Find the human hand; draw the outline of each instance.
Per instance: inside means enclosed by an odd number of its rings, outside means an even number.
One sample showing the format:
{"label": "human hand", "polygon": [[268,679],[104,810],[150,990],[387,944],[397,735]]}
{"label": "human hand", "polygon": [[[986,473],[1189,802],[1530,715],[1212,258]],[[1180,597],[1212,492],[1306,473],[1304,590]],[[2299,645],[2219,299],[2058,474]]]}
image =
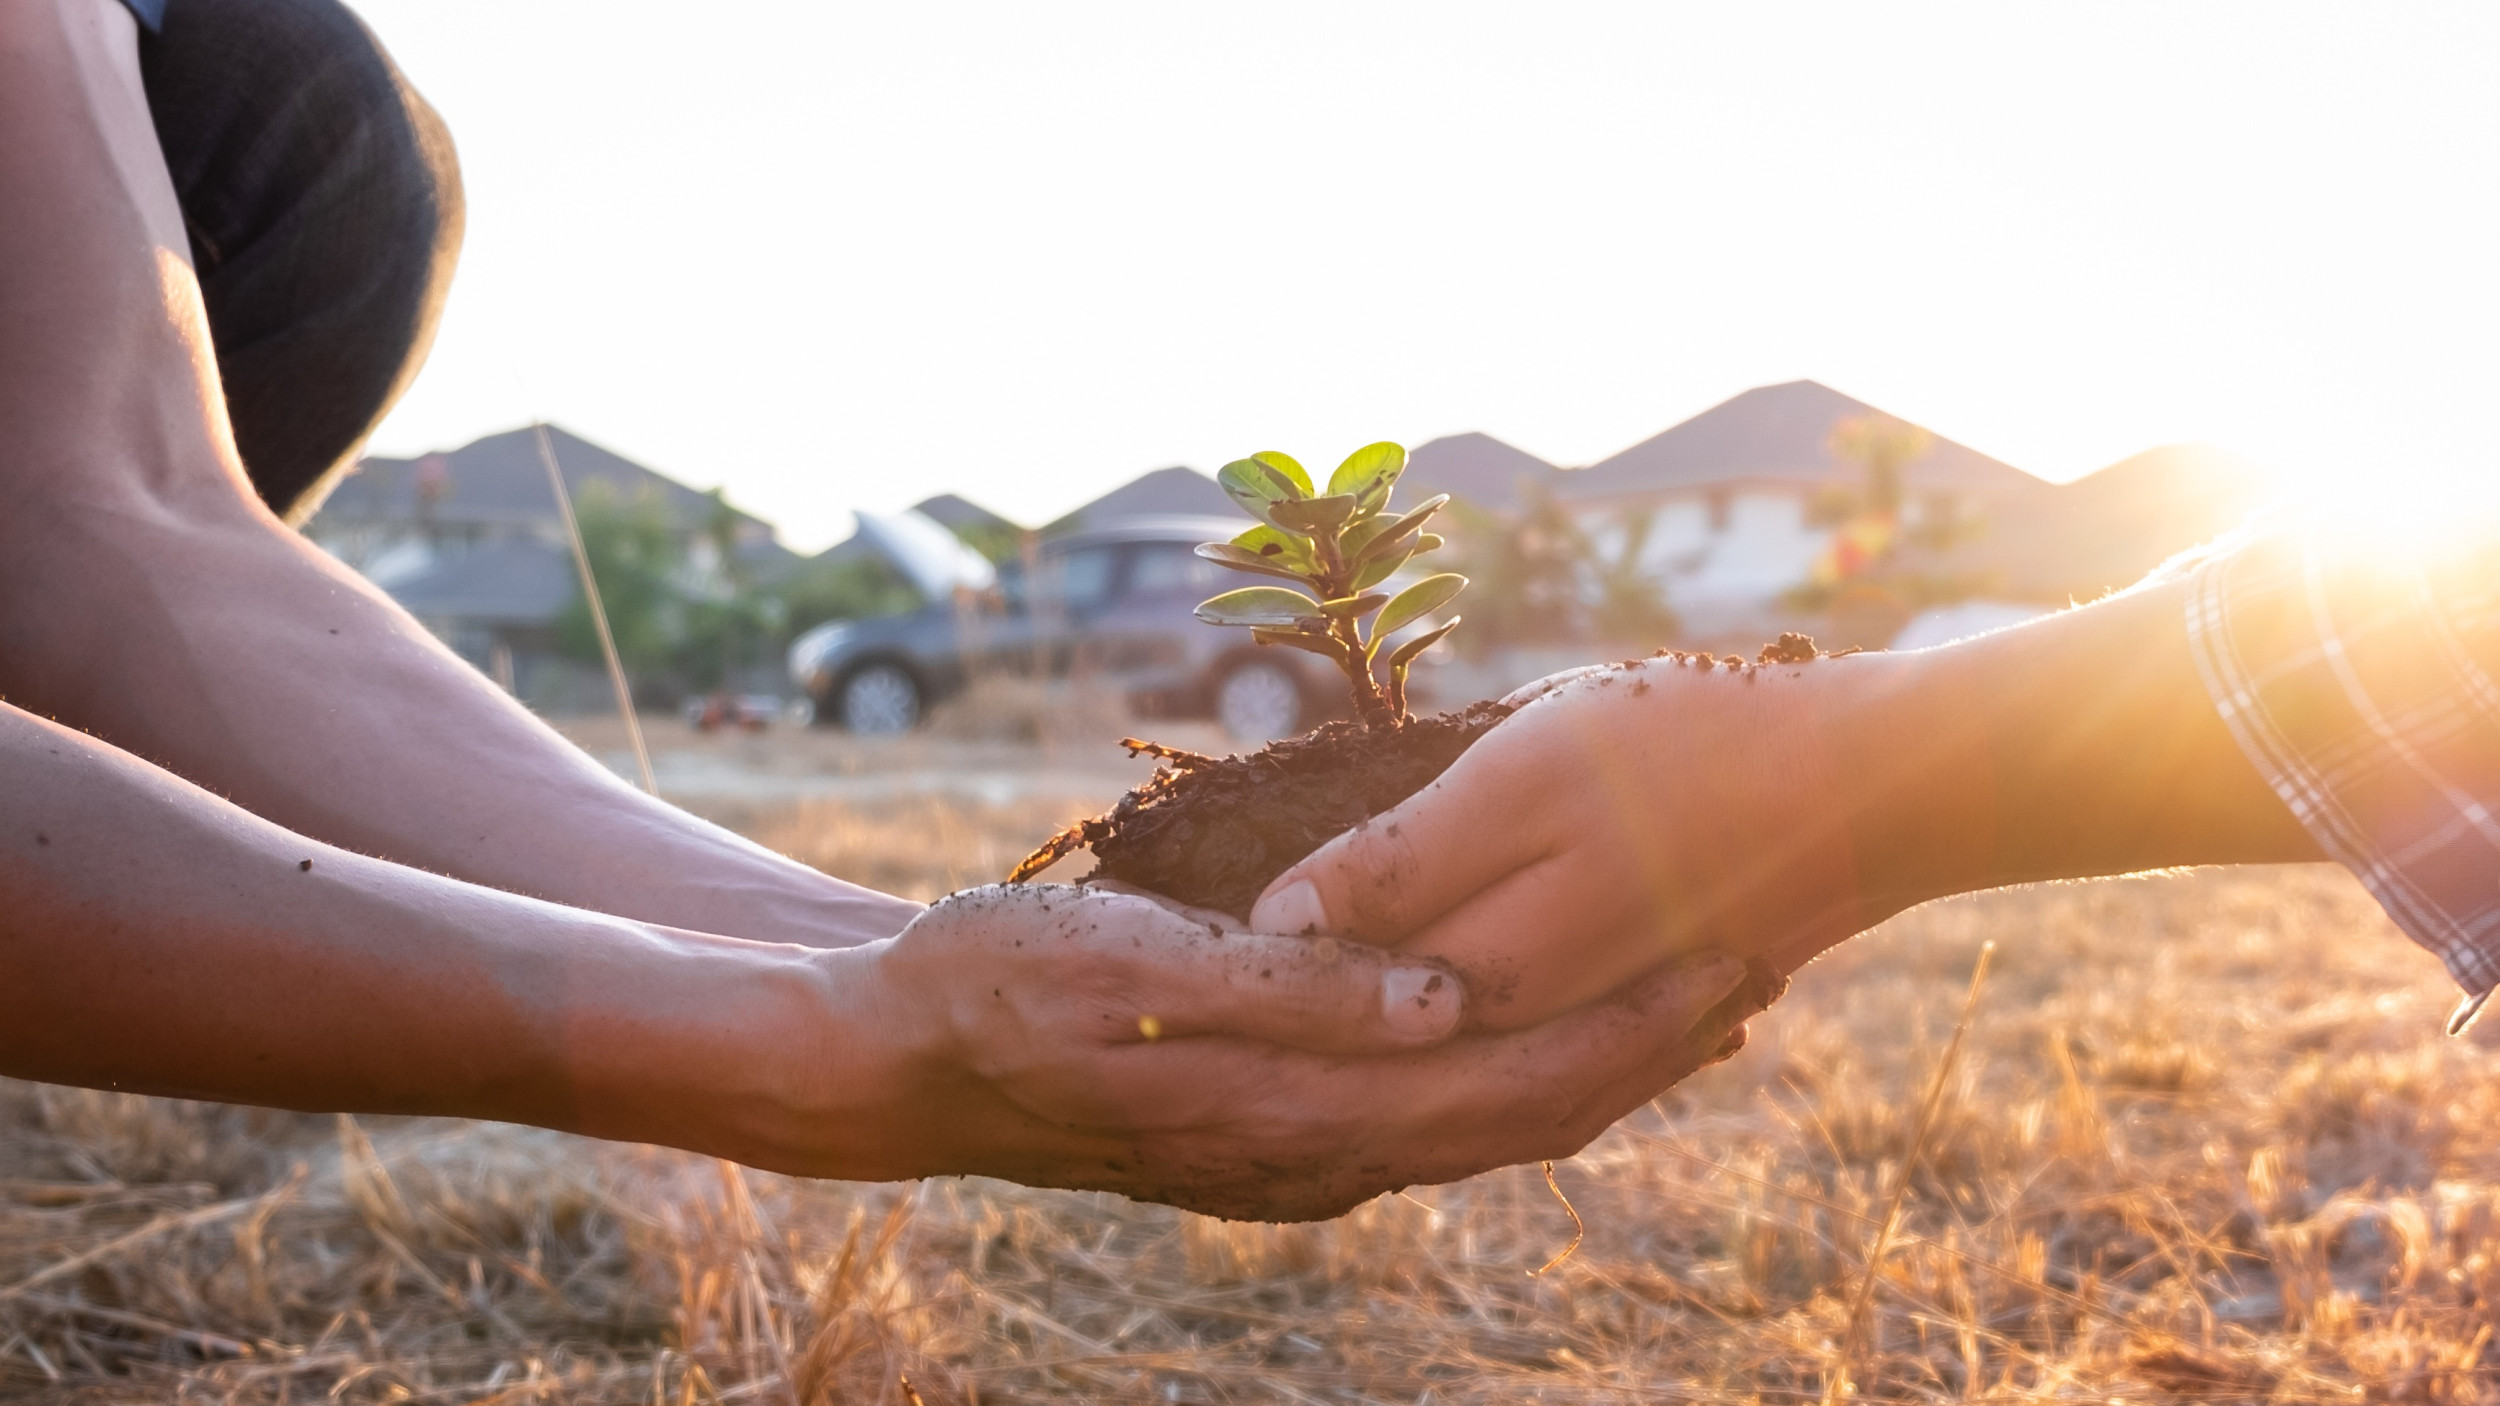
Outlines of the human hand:
{"label": "human hand", "polygon": [[1783,972],[1888,914],[1887,895],[1869,890],[1852,837],[1853,797],[1836,781],[1824,717],[1840,675],[1869,673],[1856,658],[1736,669],[1659,659],[1560,674],[1512,696],[1522,705],[1421,793],[1318,850],[1272,883],[1250,915],[1257,932],[1327,932],[1451,962],[1469,979],[1471,1025],[1495,1030],[1526,1027],[1600,996],[1667,959],[1705,949],[1756,959]]}
{"label": "human hand", "polygon": [[1444,966],[1352,943],[1228,932],[1136,896],[1033,884],[982,889],[944,899],[894,940],[814,957],[835,973],[841,1015],[866,1066],[829,1071],[809,1114],[780,1120],[777,1145],[742,1148],[745,1159],[809,1174],[883,1178],[970,1172],[1046,1186],[1103,1189],[1237,1218],[1308,1219],[1334,1215],[1376,1194],[1521,1161],[1568,1155],[1662,1088],[1741,1044],[1741,1023],[1766,1000],[1736,961],[1706,956],[1654,974],[1591,1009],[1516,1035],[1455,1037],[1465,995]]}

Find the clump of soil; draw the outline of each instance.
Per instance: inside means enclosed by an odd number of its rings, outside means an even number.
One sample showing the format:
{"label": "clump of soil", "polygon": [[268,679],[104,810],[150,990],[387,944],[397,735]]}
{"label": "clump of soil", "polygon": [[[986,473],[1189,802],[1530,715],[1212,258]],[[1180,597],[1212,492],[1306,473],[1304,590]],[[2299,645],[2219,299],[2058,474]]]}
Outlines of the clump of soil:
{"label": "clump of soil", "polygon": [[[1212,757],[1128,738],[1131,753],[1151,753],[1167,763],[1105,815],[1070,826],[1017,866],[1007,882],[1025,882],[1080,847],[1091,849],[1099,863],[1086,880],[1115,880],[1242,919],[1271,880],[1329,840],[1412,796],[1448,768],[1473,742],[1515,709],[1490,700],[1453,712],[1379,728],[1344,719],[1245,756]],[[1790,632],[1763,646],[1755,660],[1660,649],[1654,657],[1683,666],[1739,672],[1750,682],[1757,669],[1829,658],[1808,635]],[[1639,671],[1646,659],[1616,666],[1644,694],[1650,685]]]}
{"label": "clump of soil", "polygon": [[1813,662],[1820,654],[1812,637],[1798,632],[1783,632],[1776,640],[1763,646],[1758,655],[1756,663],[1768,664]]}
{"label": "clump of soil", "polygon": [[1409,798],[1443,772],[1476,740],[1513,710],[1499,702],[1479,702],[1461,711],[1405,721],[1390,729],[1369,729],[1354,720],[1337,721],[1247,755],[1217,758],[1131,741],[1132,749],[1160,756],[1167,763],[1105,815],[1070,827],[1018,867],[1009,882],[1023,882],[1079,846],[1090,848],[1099,863],[1087,880],[1117,880],[1185,903],[1243,917],[1274,877],[1337,835]]}

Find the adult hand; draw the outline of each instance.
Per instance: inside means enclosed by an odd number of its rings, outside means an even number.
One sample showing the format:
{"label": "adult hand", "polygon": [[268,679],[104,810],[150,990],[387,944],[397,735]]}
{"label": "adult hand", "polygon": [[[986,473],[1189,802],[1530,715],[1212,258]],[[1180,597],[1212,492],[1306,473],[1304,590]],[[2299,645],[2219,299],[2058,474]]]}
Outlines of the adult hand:
{"label": "adult hand", "polygon": [[1883,904],[1863,884],[1849,823],[1817,715],[1819,696],[1836,675],[1864,671],[1855,659],[1744,668],[1657,659],[1559,674],[1512,696],[1520,706],[1418,795],[1318,850],[1273,882],[1250,916],[1258,932],[1328,932],[1450,961],[1469,978],[1472,1024],[1498,1030],[1536,1023],[1602,995],[1662,961],[1705,948],[1766,961],[1783,972],[1880,918]]}
{"label": "adult hand", "polygon": [[1563,1020],[1515,1035],[1457,1037],[1465,995],[1442,964],[1332,940],[1236,933],[1185,918],[1145,897],[1035,884],[977,890],[942,900],[894,940],[814,957],[838,973],[839,1023],[866,1043],[869,1066],[821,1097],[821,1116],[786,1119],[780,1145],[739,1148],[746,1159],[820,1175],[873,1178],[973,1172],[1037,1185],[1101,1189],[1238,1218],[1305,1219],[1334,1215],[1376,1194],[1520,1161],[1568,1155],[1662,1088],[1741,1044],[1741,1022],[1764,1002],[1739,963],[1714,956],[1681,963]]}

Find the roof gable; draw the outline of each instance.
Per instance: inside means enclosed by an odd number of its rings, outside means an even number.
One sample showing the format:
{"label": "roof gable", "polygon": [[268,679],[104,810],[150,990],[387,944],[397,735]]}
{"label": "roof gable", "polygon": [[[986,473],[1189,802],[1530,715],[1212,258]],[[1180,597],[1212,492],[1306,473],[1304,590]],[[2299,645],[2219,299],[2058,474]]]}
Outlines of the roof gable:
{"label": "roof gable", "polygon": [[1098,527],[1118,520],[1154,516],[1213,516],[1248,519],[1210,476],[1190,468],[1177,466],[1151,471],[1096,498],[1049,525],[1045,531],[1053,535]]}
{"label": "roof gable", "polygon": [[913,505],[910,511],[916,511],[951,529],[960,531],[966,528],[1019,529],[1020,525],[995,512],[952,492],[938,494]]}
{"label": "roof gable", "polygon": [[[313,520],[316,527],[359,521],[407,521],[422,518],[444,524],[518,525],[552,520],[557,513],[531,427],[486,436],[456,450],[409,459],[368,457],[336,487]],[[712,497],[551,424],[547,426],[548,439],[569,490],[577,500],[592,483],[604,484],[627,500],[647,492],[655,497],[676,527],[689,532],[703,527],[716,509]],[[741,522],[769,532],[763,521],[732,507]]]}
{"label": "roof gable", "polygon": [[[1853,416],[1880,413],[1873,407],[1809,379],[1748,390],[1588,468],[1561,473],[1557,492],[1569,499],[1668,492],[1742,480],[1818,484],[1859,472],[1833,454],[1829,443],[1834,427]],[[1912,486],[2017,493],[2046,488],[2046,481],[1937,435],[1925,454],[1908,466],[1904,480]]]}
{"label": "roof gable", "polygon": [[452,617],[488,624],[537,625],[552,622],[580,593],[574,564],[562,549],[531,539],[513,539],[491,543],[445,558],[408,579],[394,583],[389,592],[400,605],[421,618]]}
{"label": "roof gable", "polygon": [[1479,431],[1436,438],[1412,449],[1398,489],[1398,502],[1409,505],[1441,492],[1483,509],[1505,511],[1518,507],[1522,483],[1545,483],[1561,472],[1555,465]]}

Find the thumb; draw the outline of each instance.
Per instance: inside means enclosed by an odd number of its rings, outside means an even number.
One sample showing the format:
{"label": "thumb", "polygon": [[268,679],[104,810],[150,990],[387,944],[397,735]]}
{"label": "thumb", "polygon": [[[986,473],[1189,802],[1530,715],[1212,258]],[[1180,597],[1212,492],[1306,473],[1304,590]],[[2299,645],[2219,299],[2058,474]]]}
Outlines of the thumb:
{"label": "thumb", "polygon": [[1528,796],[1510,780],[1503,730],[1497,728],[1471,747],[1444,774],[1404,802],[1334,838],[1272,881],[1250,912],[1250,927],[1261,933],[1331,933],[1386,945],[1402,940],[1501,877],[1542,857],[1546,848],[1540,828],[1520,822]]}
{"label": "thumb", "polygon": [[1404,1051],[1435,1045],[1457,1031],[1466,994],[1462,980],[1444,964],[1333,939],[1231,933],[1162,947],[1137,989],[1139,1037],[1149,1040],[1194,1035],[1232,1035],[1319,1053],[1362,1054]]}

